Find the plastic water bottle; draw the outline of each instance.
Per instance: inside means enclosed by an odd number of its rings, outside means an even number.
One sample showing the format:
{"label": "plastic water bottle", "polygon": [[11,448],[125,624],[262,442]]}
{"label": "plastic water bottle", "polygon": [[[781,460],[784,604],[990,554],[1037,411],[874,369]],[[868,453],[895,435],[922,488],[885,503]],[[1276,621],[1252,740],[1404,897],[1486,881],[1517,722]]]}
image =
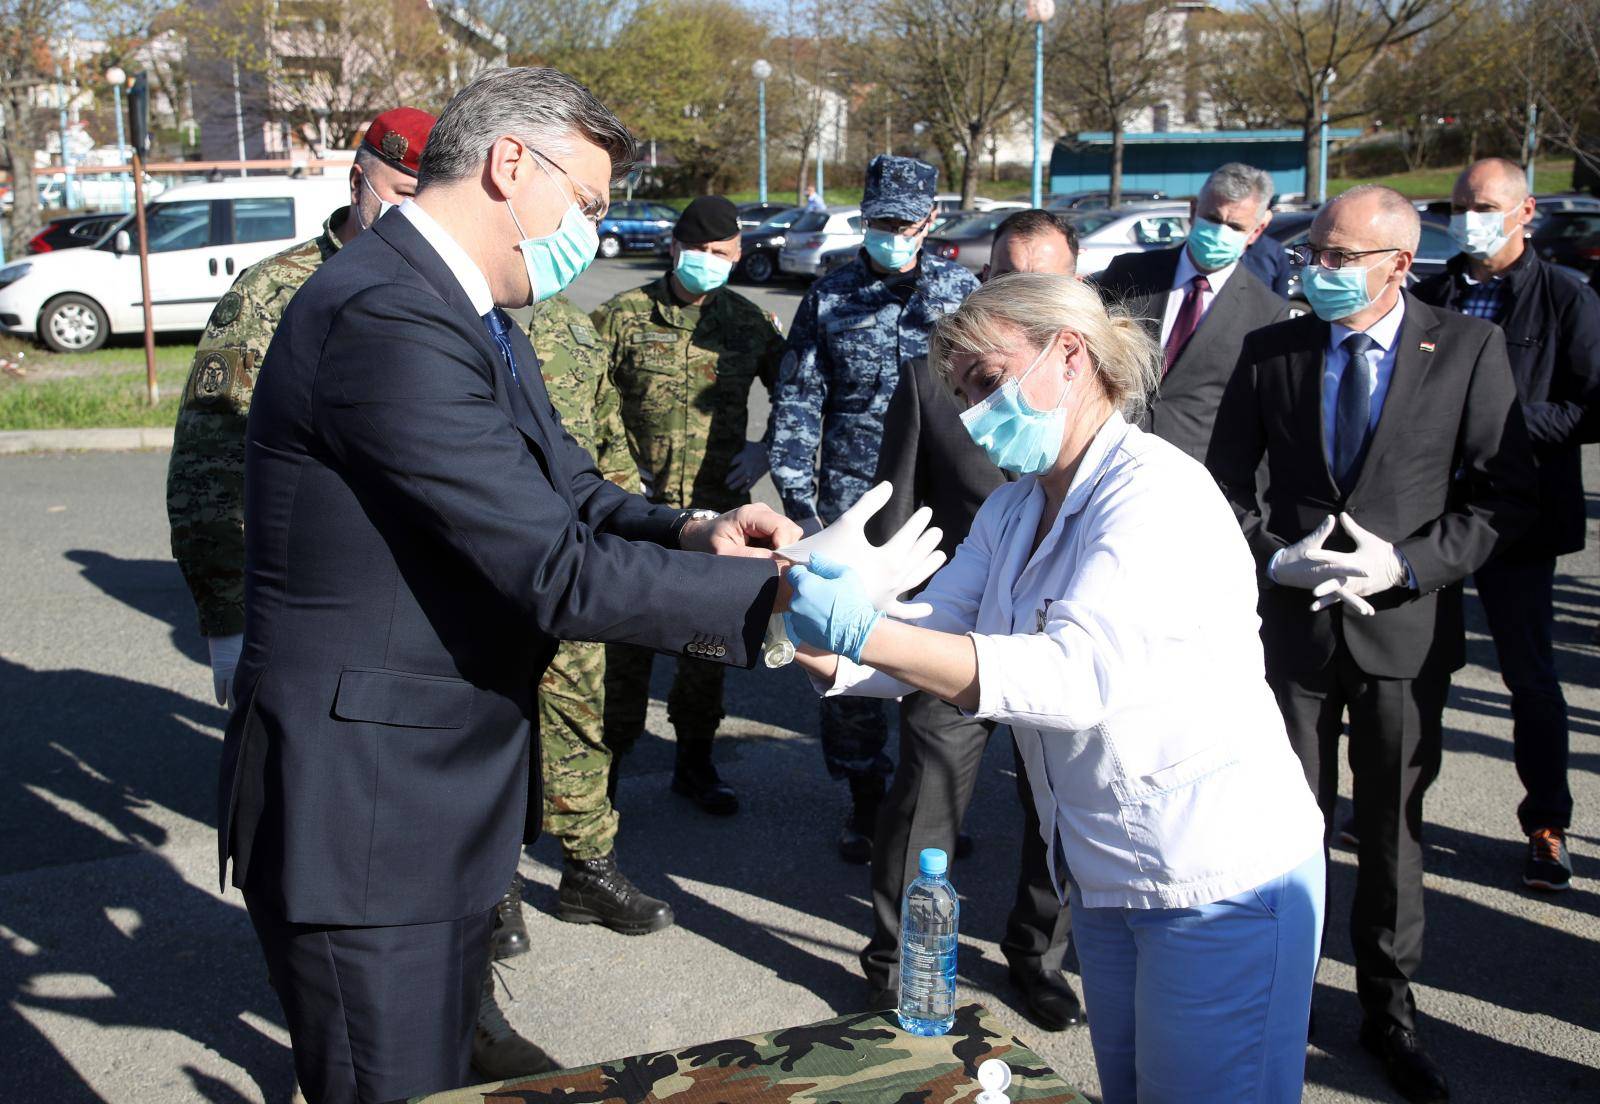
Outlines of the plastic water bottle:
{"label": "plastic water bottle", "polygon": [[948,1032],[953,1024],[955,1010],[959,900],[946,875],[949,861],[943,849],[923,849],[919,856],[919,877],[909,885],[903,898],[901,918],[902,937],[898,1018],[903,1030],[917,1036],[939,1036]]}

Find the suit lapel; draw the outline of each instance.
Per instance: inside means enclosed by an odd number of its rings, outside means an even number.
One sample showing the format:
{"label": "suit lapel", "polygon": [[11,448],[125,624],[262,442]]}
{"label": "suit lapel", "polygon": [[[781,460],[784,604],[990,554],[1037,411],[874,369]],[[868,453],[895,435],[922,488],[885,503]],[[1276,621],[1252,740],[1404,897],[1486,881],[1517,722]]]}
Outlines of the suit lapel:
{"label": "suit lapel", "polygon": [[1129,309],[1142,320],[1151,337],[1159,342],[1168,300],[1176,274],[1182,246],[1144,254],[1148,259],[1148,269],[1143,289],[1130,298]]}
{"label": "suit lapel", "polygon": [[1313,444],[1316,452],[1312,468],[1320,473],[1329,499],[1338,499],[1339,490],[1328,463],[1329,443],[1326,438],[1322,394],[1326,349],[1330,332],[1328,323],[1312,318],[1298,329],[1304,338],[1288,355],[1292,406],[1300,440]]}
{"label": "suit lapel", "polygon": [[1431,351],[1435,344],[1434,335],[1440,324],[1440,318],[1434,310],[1403,291],[1405,298],[1405,314],[1396,338],[1395,363],[1378,421],[1351,495],[1353,499],[1381,467],[1384,454],[1394,440],[1416,425],[1410,413],[1417,409],[1434,353],[1422,349],[1425,343]]}

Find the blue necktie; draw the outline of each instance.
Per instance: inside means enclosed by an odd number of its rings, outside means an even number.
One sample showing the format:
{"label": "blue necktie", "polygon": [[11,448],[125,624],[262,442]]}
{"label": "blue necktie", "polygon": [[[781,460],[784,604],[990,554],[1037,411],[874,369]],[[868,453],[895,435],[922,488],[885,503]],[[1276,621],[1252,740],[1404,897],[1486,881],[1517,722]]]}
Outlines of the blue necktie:
{"label": "blue necktie", "polygon": [[506,317],[497,306],[481,317],[499,348],[513,379],[520,384],[512,346],[509,337],[509,328]]}
{"label": "blue necktie", "polygon": [[1335,414],[1334,467],[1333,473],[1340,490],[1347,495],[1352,490],[1359,474],[1368,439],[1370,426],[1373,367],[1367,355],[1378,344],[1365,333],[1353,333],[1341,343],[1348,358],[1337,389]]}

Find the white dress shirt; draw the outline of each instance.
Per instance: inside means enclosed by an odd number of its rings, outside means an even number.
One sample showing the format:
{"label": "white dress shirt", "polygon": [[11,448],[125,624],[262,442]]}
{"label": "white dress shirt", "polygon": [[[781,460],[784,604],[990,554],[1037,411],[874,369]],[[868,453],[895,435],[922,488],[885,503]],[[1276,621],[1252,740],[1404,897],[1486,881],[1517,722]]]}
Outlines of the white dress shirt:
{"label": "white dress shirt", "polygon": [[[1010,725],[1025,762],[1057,886],[1059,853],[1089,907],[1176,908],[1218,901],[1253,888],[1298,866],[1322,847],[1323,823],[1264,675],[1254,562],[1231,510],[1206,469],[1174,446],[1112,415],[1088,449],[1058,515],[1036,551],[1031,547],[1045,504],[1044,491],[1032,475],[993,491],[953,559],[918,598],[935,609],[920,625],[970,636],[976,649],[980,691],[976,716]],[[868,667],[842,659],[831,692],[895,698],[912,689]]]}
{"label": "white dress shirt", "polygon": [[455,239],[412,199],[406,198],[398,208],[413,225],[446,264],[468,297],[474,311],[482,317],[496,306],[488,283],[482,272]]}
{"label": "white dress shirt", "polygon": [[[1165,348],[1180,311],[1188,286],[1195,276],[1202,275],[1194,264],[1186,246],[1180,252],[1172,288],[1169,293],[1163,318],[1160,339],[1161,347]],[[1204,273],[1210,288],[1201,294],[1201,319],[1208,312],[1212,303],[1236,269],[1237,261],[1213,272]]]}
{"label": "white dress shirt", "polygon": [[1341,379],[1350,357],[1342,343],[1353,333],[1365,332],[1378,346],[1364,354],[1374,369],[1370,378],[1370,410],[1369,431],[1376,428],[1395,368],[1398,334],[1405,312],[1405,295],[1401,294],[1390,311],[1364,331],[1357,331],[1337,323],[1330,324],[1329,346],[1325,349],[1322,382],[1322,416],[1324,435],[1323,442],[1325,455],[1331,467],[1334,461],[1333,450],[1336,433],[1337,397]]}

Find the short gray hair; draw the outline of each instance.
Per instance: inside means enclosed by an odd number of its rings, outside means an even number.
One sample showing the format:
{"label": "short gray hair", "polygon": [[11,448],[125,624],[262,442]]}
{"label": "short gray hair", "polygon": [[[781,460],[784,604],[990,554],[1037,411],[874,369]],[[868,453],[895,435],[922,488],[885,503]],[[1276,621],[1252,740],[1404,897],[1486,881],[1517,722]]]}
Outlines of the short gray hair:
{"label": "short gray hair", "polygon": [[1316,216],[1314,227],[1325,228],[1334,217],[1339,205],[1367,198],[1378,203],[1379,213],[1373,224],[1379,235],[1378,241],[1384,246],[1416,253],[1420,243],[1421,221],[1415,205],[1401,193],[1390,187],[1378,184],[1360,184],[1352,187],[1329,202]]}
{"label": "short gray hair", "polygon": [[574,133],[604,149],[611,159],[613,180],[632,170],[636,148],[633,136],[614,114],[579,82],[556,69],[541,67],[505,67],[486,70],[453,97],[430,131],[419,162],[419,191],[434,183],[447,183],[478,175],[492,143],[504,136],[512,136],[541,151],[570,152],[568,136]]}
{"label": "short gray hair", "polygon": [[1260,215],[1265,213],[1276,190],[1275,182],[1270,174],[1265,171],[1243,163],[1234,162],[1223,165],[1212,171],[1200,189],[1200,196],[1209,194],[1214,198],[1231,203],[1255,196],[1258,200]]}

